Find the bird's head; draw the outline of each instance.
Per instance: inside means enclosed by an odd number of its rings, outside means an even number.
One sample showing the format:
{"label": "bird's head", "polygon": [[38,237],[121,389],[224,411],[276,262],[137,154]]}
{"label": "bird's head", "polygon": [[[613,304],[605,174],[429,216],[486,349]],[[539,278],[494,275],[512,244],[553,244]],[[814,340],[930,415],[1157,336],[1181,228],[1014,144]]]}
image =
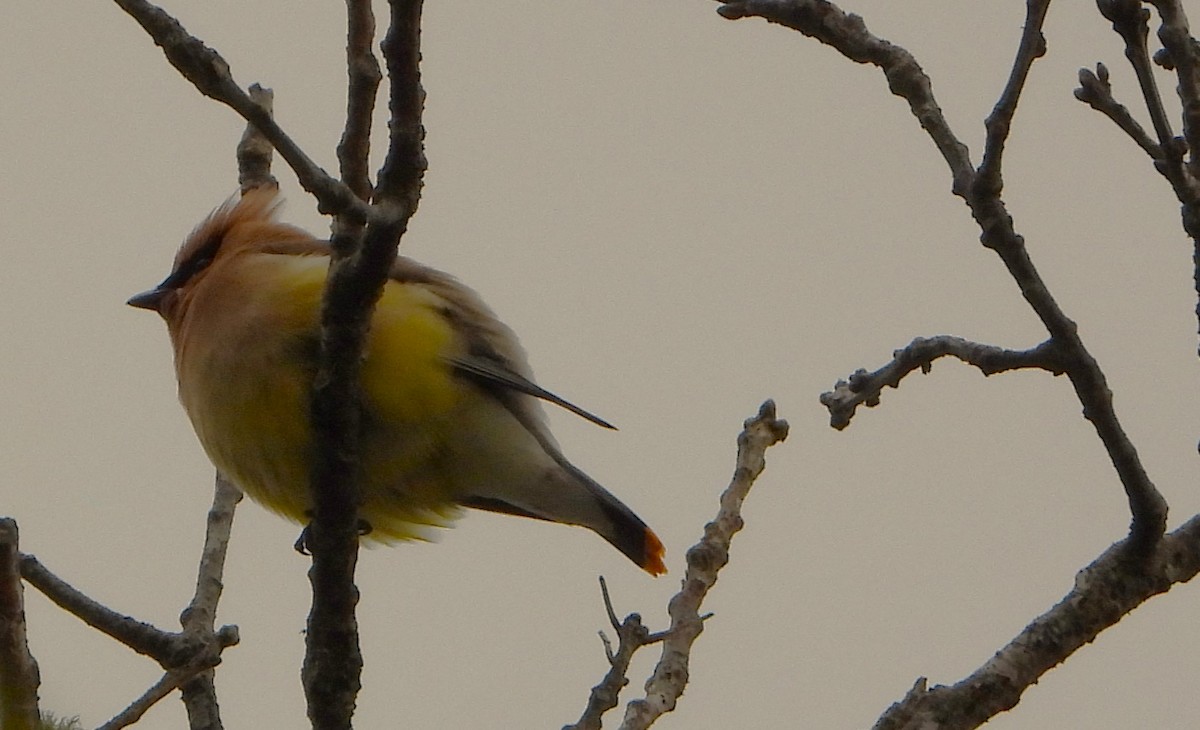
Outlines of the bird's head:
{"label": "bird's head", "polygon": [[250,248],[260,242],[280,239],[280,232],[292,237],[308,235],[274,221],[274,214],[280,203],[277,188],[254,188],[239,196],[232,197],[214,211],[191,232],[178,251],[170,274],[156,287],[133,296],[127,301],[128,305],[157,312],[170,324],[176,323],[186,307],[187,293],[201,281],[213,265]]}

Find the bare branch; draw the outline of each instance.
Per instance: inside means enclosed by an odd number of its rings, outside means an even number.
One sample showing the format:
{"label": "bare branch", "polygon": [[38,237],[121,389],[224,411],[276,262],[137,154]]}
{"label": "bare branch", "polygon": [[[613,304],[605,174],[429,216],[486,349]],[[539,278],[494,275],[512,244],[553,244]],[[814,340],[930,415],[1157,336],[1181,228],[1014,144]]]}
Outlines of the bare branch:
{"label": "bare branch", "polygon": [[[237,146],[236,153],[239,173],[238,182],[242,193],[258,188],[278,188],[278,183],[271,171],[273,153],[274,149],[269,141],[256,126],[248,123],[242,137]],[[256,84],[251,85],[248,90],[250,98],[269,115],[273,115],[273,91]]]}
{"label": "bare branch", "polygon": [[112,610],[95,601],[56,576],[38,561],[33,555],[23,554],[20,563],[22,577],[61,608],[74,615],[89,625],[139,653],[153,658],[161,663],[169,662],[178,649],[173,639],[176,635]]}
{"label": "bare branch", "polygon": [[145,0],[114,0],[117,4],[138,22],[162,49],[169,62],[204,95],[226,104],[259,129],[295,172],[302,186],[317,199],[319,208],[325,214],[343,214],[364,221],[367,217],[367,206],[348,187],[329,175],[305,154],[300,148],[272,119],[269,111],[253,100],[233,79],[228,65],[218,53],[188,33],[174,17]]}
{"label": "bare branch", "polygon": [[[1000,196],[998,180],[981,184],[965,148],[952,133],[933,96],[931,82],[907,51],[870,34],[859,16],[846,14],[826,0],[744,0],[720,6],[719,11],[727,19],[754,15],[790,27],[836,48],[853,61],[876,64],[885,72],[892,92],[905,98],[919,122],[934,140],[953,173],[953,191],[967,202],[980,228],[983,245],[996,251],[1057,345],[1061,360],[1081,402],[1085,417],[1092,422],[1125,488],[1133,517],[1131,532],[1140,539],[1133,541],[1148,551],[1165,530],[1167,505],[1143,469],[1136,451],[1116,417],[1105,376],[1078,336],[1076,324],[1063,313],[1043,282]],[[1039,22],[1027,30],[1015,64],[1020,67],[1032,62],[1040,48],[1040,19],[1044,14],[1043,2],[1029,0],[1030,20]],[[1026,73],[1018,67],[1011,75],[1006,95],[1013,109]],[[999,128],[990,137],[989,154],[998,161],[1007,132]],[[998,121],[1012,116],[1001,101]]]}
{"label": "bare branch", "polygon": [[[215,632],[215,615],[223,587],[222,576],[236,508],[243,494],[221,474],[216,474],[213,503],[208,514],[206,534],[193,599],[180,618],[185,636],[210,648],[187,666],[189,671],[181,676],[182,698],[188,713],[190,727],[194,729],[218,730],[222,727],[212,668],[219,660],[221,649],[239,643],[237,626],[225,626]],[[265,174],[270,178],[269,167]]]}
{"label": "bare branch", "polygon": [[[1152,0],[1162,20],[1158,33],[1164,52],[1164,66],[1175,69],[1178,80],[1177,91],[1183,107],[1183,135],[1190,156],[1186,169],[1188,174],[1172,178],[1169,173],[1179,168],[1174,160],[1168,163],[1164,173],[1170,179],[1176,195],[1183,205],[1182,216],[1183,227],[1193,242],[1194,287],[1197,295],[1196,316],[1200,322],[1200,186],[1196,183],[1200,175],[1200,49],[1190,32],[1187,18],[1179,0]],[[1180,157],[1185,153],[1180,144],[1167,152]]]}
{"label": "bare branch", "polygon": [[342,180],[360,199],[371,200],[372,186],[368,171],[371,127],[376,95],[382,76],[378,60],[374,54],[375,18],[370,0],[346,0],[348,25],[346,50],[348,81],[346,122],[337,150]]}
{"label": "bare branch", "polygon": [[1157,34],[1176,72],[1178,82],[1177,91],[1183,107],[1183,135],[1190,153],[1189,165],[1192,181],[1200,177],[1200,51],[1190,31],[1188,21],[1182,5],[1178,0],[1151,0],[1162,20]]}
{"label": "bare branch", "polygon": [[16,521],[10,518],[0,518],[0,728],[7,730],[35,730],[39,725],[38,692],[40,677],[37,663],[28,648],[23,589],[19,564],[20,557],[18,527]]}
{"label": "bare branch", "polygon": [[615,652],[604,633],[600,633],[610,667],[601,681],[591,689],[587,705],[579,720],[573,725],[564,726],[563,730],[599,730],[602,726],[602,715],[617,706],[620,692],[628,683],[627,673],[634,654],[642,647],[663,640],[666,634],[653,634],[643,625],[639,614],[631,613],[622,621],[617,620],[604,578],[599,577],[604,604],[611,624],[618,637],[618,646]]}
{"label": "bare branch", "polygon": [[717,12],[728,20],[754,16],[791,28],[834,48],[854,62],[875,64],[885,73],[891,92],[907,100],[913,114],[932,139],[951,169],[955,194],[963,195],[974,174],[967,147],[955,136],[934,97],[931,80],[907,50],[871,34],[860,16],[846,13],[828,0],[738,0],[722,4]]}
{"label": "bare branch", "polygon": [[907,346],[894,352],[892,361],[872,373],[862,369],[851,375],[848,382],[839,380],[832,391],[821,394],[820,401],[830,412],[832,428],[842,430],[848,426],[859,405],[873,407],[879,404],[882,391],[885,387],[898,388],[900,382],[905,376],[918,369],[927,374],[931,370],[933,361],[944,356],[952,356],[979,369],[986,376],[1018,369],[1041,369],[1058,376],[1066,371],[1054,341],[1049,340],[1031,349],[1016,351],[969,341],[959,337],[944,335],[931,338],[916,338]]}
{"label": "bare branch", "polygon": [[[127,707],[107,722],[100,726],[97,730],[117,730],[135,724],[152,706],[198,674],[211,670],[211,666],[200,664],[194,666],[171,670],[167,672],[153,685]],[[196,723],[190,723],[190,728],[197,728]]]}
{"label": "bare branch", "polygon": [[1026,19],[1022,36],[1009,78],[999,100],[985,122],[986,136],[984,153],[975,183],[999,194],[1003,185],[1001,173],[1003,153],[1019,99],[1033,62],[1045,54],[1046,43],[1042,30],[1050,0],[1027,0]]}
{"label": "bare branch", "polygon": [[1149,11],[1142,7],[1140,0],[1098,0],[1097,6],[1103,16],[1112,23],[1112,27],[1122,38],[1125,44],[1125,54],[1135,72],[1160,145],[1166,148],[1174,137],[1154,75],[1147,43]]}
{"label": "bare branch", "polygon": [[728,563],[731,539],[742,527],[741,507],[752,485],[765,467],[765,453],[767,448],[786,439],[788,432],[788,422],[776,418],[775,403],[769,400],[763,404],[755,417],[747,420],[738,439],[737,465],[731,482],[721,496],[719,512],[715,519],[706,525],[703,538],[686,553],[687,567],[680,591],[669,601],[670,629],[665,633],[662,655],[645,687],[645,698],[632,701],[627,706],[621,730],[644,730],[660,716],[673,710],[687,683],[690,648],[703,629],[704,618],[699,613],[699,608],[708,592],[716,583],[719,571]]}
{"label": "bare branch", "polygon": [[1086,103],[1094,109],[1106,115],[1119,127],[1153,159],[1160,161],[1163,157],[1163,151],[1155,141],[1151,139],[1140,124],[1133,117],[1128,108],[1116,101],[1112,94],[1108,70],[1103,63],[1097,63],[1095,72],[1085,68],[1079,71],[1080,88],[1075,89],[1074,95],[1077,99]]}
{"label": "bare branch", "polygon": [[238,632],[235,626],[225,626],[215,632],[213,620],[221,591],[221,577],[235,504],[242,494],[218,476],[213,506],[209,511],[206,539],[199,570],[195,597],[181,615],[182,633],[168,632],[116,612],[91,599],[54,575],[30,555],[22,555],[20,564],[22,577],[58,605],[90,625],[140,653],[155,659],[167,672],[167,676],[110,722],[111,727],[122,727],[134,721],[152,704],[176,687],[182,686],[191,727],[217,730],[221,727],[215,694],[212,690],[211,668],[219,663],[222,650],[238,643]]}
{"label": "bare branch", "polygon": [[1136,559],[1140,546],[1135,535],[1113,545],[1076,576],[1074,586],[1060,602],[1030,624],[969,677],[951,686],[938,686],[927,690],[922,678],[903,700],[890,708],[877,722],[874,730],[963,730],[980,726],[990,718],[1017,705],[1023,692],[1043,675],[1150,598],[1192,579],[1200,570],[1200,516],[1196,516],[1157,543],[1148,559]]}
{"label": "bare branch", "polygon": [[306,636],[306,656],[302,671],[309,716],[315,728],[349,728],[360,683],[362,663],[355,614],[358,592],[353,579],[358,547],[358,439],[361,410],[359,371],[372,309],[385,284],[401,238],[418,204],[426,164],[423,149],[424,131],[421,120],[424,94],[419,81],[421,0],[392,0],[389,31],[382,47],[390,80],[390,144],[362,235],[353,227],[339,225],[332,241],[333,255],[323,300],[320,349],[312,396],[314,439],[320,444],[312,477],[314,517],[309,536],[314,562],[309,574],[314,596]]}
{"label": "bare branch", "polygon": [[389,77],[389,148],[376,185],[375,201],[395,201],[411,215],[416,211],[428,163],[424,154],[425,131],[422,120],[425,95],[420,76],[420,22],[423,0],[389,0],[390,26],[382,46]]}

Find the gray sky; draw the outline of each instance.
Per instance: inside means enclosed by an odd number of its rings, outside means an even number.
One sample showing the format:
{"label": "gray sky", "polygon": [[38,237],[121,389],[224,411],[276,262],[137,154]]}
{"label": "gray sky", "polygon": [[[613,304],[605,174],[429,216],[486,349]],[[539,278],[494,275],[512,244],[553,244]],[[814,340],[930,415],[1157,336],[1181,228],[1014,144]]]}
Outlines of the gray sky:
{"label": "gray sky", "polygon": [[[606,625],[595,576],[606,575],[619,612],[637,611],[659,629],[683,565],[731,472],[739,424],[770,396],[793,427],[745,506],[746,527],[706,608],[716,613],[696,646],[688,694],[659,728],[867,727],[921,675],[939,684],[961,679],[1071,588],[1075,572],[1124,534],[1129,520],[1123,491],[1066,379],[1028,372],[987,378],[949,361],[909,380],[837,434],[816,397],[858,367],[876,368],[914,337],[946,333],[1020,349],[1045,335],[950,188],[946,166],[878,71],[854,64],[796,33],[757,21],[722,21],[709,1],[428,4],[424,32],[429,170],[424,199],[402,251],[470,283],[522,337],[541,384],[617,423],[612,434],[560,412],[551,421],[568,456],[636,509],[667,543],[669,576],[653,581],[587,531],[472,513],[437,543],[365,551],[358,571],[366,665],[358,727],[558,727],[575,719],[607,666],[595,632]],[[190,595],[213,474],[176,400],[165,327],[124,300],[161,280],[182,237],[237,186],[233,150],[243,123],[180,79],[137,25],[111,3],[16,3],[0,31],[2,266],[0,270],[0,511],[19,520],[23,547],[94,598],[170,629]],[[1043,275],[1107,373],[1123,423],[1172,507],[1171,527],[1200,510],[1195,481],[1198,418],[1191,257],[1172,195],[1137,148],[1071,95],[1078,67],[1106,61],[1121,99],[1136,101],[1118,40],[1090,3],[1057,3],[1047,23],[1049,55],[1036,65],[1009,146],[1005,197]],[[1181,587],[1143,607],[1042,680],[995,727],[1191,728],[1197,715],[1195,588]],[[308,602],[307,562],[291,551],[297,528],[248,503],[239,510],[219,620],[242,628],[216,676],[227,727],[300,727],[305,716],[298,676]],[[344,105],[341,3],[168,2],[187,27],[225,55],[239,81],[274,87],[278,121],[330,171]],[[1024,3],[857,2],[873,31],[912,50],[932,77],[940,103],[977,161],[985,117],[1002,85],[1023,23]],[[31,646],[41,665],[43,707],[98,725],[157,679],[158,670],[27,590]],[[328,227],[280,162],[288,220],[322,234]],[[168,699],[149,713],[143,728],[181,727],[182,706]],[[655,652],[637,662],[627,697],[640,688]]]}

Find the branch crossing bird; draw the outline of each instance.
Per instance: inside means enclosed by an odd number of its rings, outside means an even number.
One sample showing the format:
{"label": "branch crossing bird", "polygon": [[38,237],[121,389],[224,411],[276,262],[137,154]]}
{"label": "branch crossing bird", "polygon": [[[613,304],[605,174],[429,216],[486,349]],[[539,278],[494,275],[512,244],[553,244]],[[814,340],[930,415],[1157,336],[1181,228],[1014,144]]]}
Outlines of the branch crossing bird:
{"label": "branch crossing bird", "polygon": [[[398,256],[373,314],[362,365],[361,518],[366,524],[365,540],[386,543],[431,537],[435,527],[447,527],[468,507],[590,528],[652,576],[665,573],[663,543],[635,513],[565,458],[547,427],[541,401],[552,403],[610,429],[608,423],[536,385],[517,338],[470,289],[447,274]],[[314,448],[309,401],[319,343],[319,312],[330,259],[329,243],[274,219],[279,200],[274,189],[255,189],[218,207],[184,242],[166,279],[153,289],[130,298],[129,305],[158,312],[166,322],[174,350],[179,398],[203,447],[214,465],[255,501],[295,522],[308,523],[312,512],[309,485]]]}

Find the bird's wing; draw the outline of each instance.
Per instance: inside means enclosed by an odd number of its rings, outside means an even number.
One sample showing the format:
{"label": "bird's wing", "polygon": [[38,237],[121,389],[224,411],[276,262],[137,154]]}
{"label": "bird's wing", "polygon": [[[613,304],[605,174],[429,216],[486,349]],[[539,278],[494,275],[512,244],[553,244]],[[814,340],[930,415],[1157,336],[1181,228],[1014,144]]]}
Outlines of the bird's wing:
{"label": "bird's wing", "polygon": [[519,398],[513,398],[512,393],[521,393],[559,406],[599,426],[616,430],[611,423],[539,386],[532,381],[525,354],[513,332],[501,322],[475,292],[449,275],[422,265],[405,257],[398,257],[391,272],[391,278],[397,282],[421,285],[434,293],[443,304],[442,314],[464,341],[463,351],[447,359],[456,372],[471,379],[498,397],[530,429],[540,437],[549,436],[538,414],[521,403]]}
{"label": "bird's wing", "polygon": [[521,375],[506,368],[503,363],[486,357],[470,356],[464,357],[450,358],[450,362],[458,372],[481,381],[487,385],[499,386],[523,393],[559,406],[601,427],[616,430],[615,426],[605,420],[543,388]]}

